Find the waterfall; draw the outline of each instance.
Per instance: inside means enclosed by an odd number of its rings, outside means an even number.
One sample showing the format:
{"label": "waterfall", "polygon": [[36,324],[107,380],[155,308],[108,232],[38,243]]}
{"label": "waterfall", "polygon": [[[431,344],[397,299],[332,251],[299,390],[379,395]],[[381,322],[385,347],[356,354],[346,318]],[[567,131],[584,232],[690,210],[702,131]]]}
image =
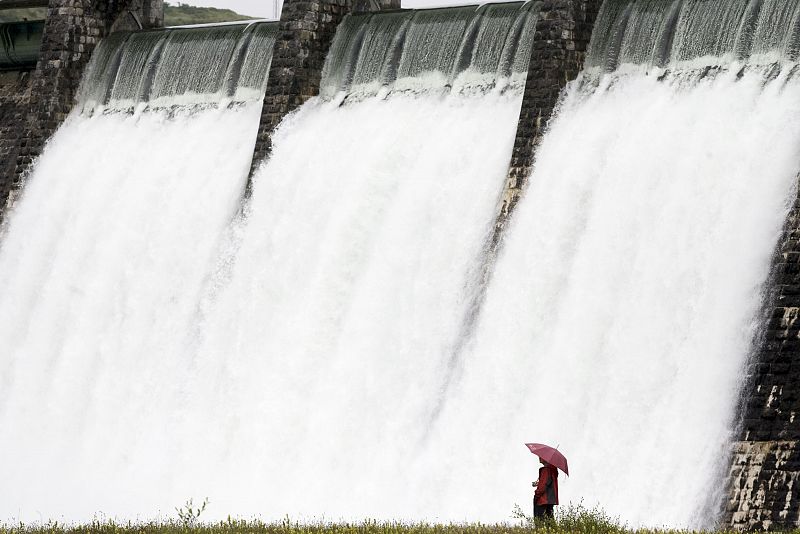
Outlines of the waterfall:
{"label": "waterfall", "polygon": [[[584,71],[568,88],[537,150],[534,170],[505,234],[488,286],[481,277],[507,175],[540,2],[350,15],[340,25],[324,67],[321,93],[285,119],[272,136],[272,155],[255,173],[251,198],[243,200],[276,28],[266,23],[116,34],[100,44],[84,79],[79,107],[48,144],[7,221],[0,245],[0,458],[0,514],[0,518],[88,520],[96,513],[133,520],[168,516],[188,498],[211,500],[204,518],[247,517],[339,520],[364,518],[443,521],[507,521],[515,503],[528,509],[537,465],[522,443],[536,440],[561,446],[573,476],[561,479],[561,502],[597,505],[631,525],[712,526],[721,503],[728,447],[737,426],[735,406],[760,323],[769,266],[800,172],[800,89],[797,77],[800,0],[607,0],[600,14]],[[462,327],[478,292],[486,297],[469,333]]]}
{"label": "waterfall", "polygon": [[628,63],[653,66],[692,66],[698,68],[727,65],[735,61],[744,61],[749,65],[796,61],[800,52],[800,3],[795,0],[737,0],[729,2],[701,0],[645,0],[633,2],[626,0],[607,0],[603,5],[593,34],[588,63],[592,66],[611,67]]}
{"label": "waterfall", "polygon": [[[306,519],[377,518],[422,519],[507,518],[513,503],[507,501],[501,511],[480,501],[461,507],[430,494],[435,477],[459,477],[466,464],[450,474],[416,465],[428,445],[432,410],[437,405],[466,313],[480,282],[482,260],[490,239],[508,167],[520,106],[521,90],[510,78],[524,77],[515,54],[529,55],[533,5],[516,5],[350,16],[340,27],[328,57],[321,98],[308,102],[273,135],[273,154],[255,175],[252,197],[231,238],[203,302],[194,382],[197,397],[186,400],[196,416],[180,430],[190,436],[209,427],[226,429],[218,438],[193,449],[186,462],[229,466],[228,473],[215,473],[218,479],[199,477],[197,487],[213,488],[235,481],[247,490],[215,495],[225,510],[270,508],[268,512]],[[488,31],[507,36],[501,44],[485,37]],[[422,53],[435,40],[436,55]]]}
{"label": "waterfall", "polygon": [[[721,510],[730,441],[736,438],[736,405],[762,316],[764,288],[785,217],[794,201],[800,161],[800,80],[796,78],[795,46],[790,29],[797,25],[797,2],[644,2],[606,2],[598,20],[587,69],[568,89],[537,153],[534,171],[507,232],[473,338],[462,359],[462,368],[439,420],[428,461],[445,458],[449,468],[471,464],[466,479],[447,481],[437,493],[456,503],[467,488],[493,487],[498,509],[534,476],[533,462],[515,451],[525,440],[559,444],[570,462],[571,477],[561,479],[561,502],[584,502],[636,526],[711,527]],[[471,445],[456,453],[446,444],[456,438]]]}
{"label": "waterfall", "polygon": [[215,105],[220,103],[258,101],[263,97],[278,23],[257,22],[248,24],[233,24],[194,28],[177,28],[139,32],[116,32],[101,42],[94,54],[82,84],[81,104],[84,115],[97,111],[128,110],[143,106],[150,108],[167,108],[181,106]]}
{"label": "waterfall", "polygon": [[325,65],[321,95],[327,101],[337,96],[353,101],[375,96],[384,97],[390,93],[462,93],[474,91],[478,96],[491,90],[521,92],[524,86],[540,2],[489,4],[477,8],[471,7],[405,11],[393,13],[350,15],[342,22]]}
{"label": "waterfall", "polygon": [[250,54],[237,52],[247,29],[222,27],[201,35],[188,30],[124,34],[105,41],[84,81],[81,115],[73,116],[48,145],[13,215],[0,252],[0,276],[6,298],[0,306],[0,335],[9,349],[1,361],[0,425],[23,437],[1,442],[0,453],[21,460],[5,466],[0,515],[27,518],[38,510],[45,516],[86,519],[98,512],[121,518],[149,518],[170,511],[190,497],[211,499],[208,518],[258,514],[266,518],[448,518],[493,517],[495,510],[461,508],[443,516],[438,501],[425,498],[432,473],[409,468],[426,446],[429,420],[481,272],[482,257],[492,232],[513,145],[538,3],[350,16],[340,27],[326,65],[322,93],[284,121],[273,137],[273,154],[253,178],[253,195],[236,218],[259,106],[236,98],[244,83],[230,84]]}
{"label": "waterfall", "polygon": [[44,517],[86,521],[99,512],[130,518],[168,513],[192,494],[181,489],[179,498],[164,500],[171,484],[169,465],[179,461],[171,430],[179,412],[188,335],[208,274],[232,218],[239,210],[252,158],[276,24],[252,24],[198,29],[179,29],[114,35],[100,45],[85,77],[80,105],[48,143],[9,218],[0,245],[0,321],[0,428],[0,478],[0,518],[34,520]]}

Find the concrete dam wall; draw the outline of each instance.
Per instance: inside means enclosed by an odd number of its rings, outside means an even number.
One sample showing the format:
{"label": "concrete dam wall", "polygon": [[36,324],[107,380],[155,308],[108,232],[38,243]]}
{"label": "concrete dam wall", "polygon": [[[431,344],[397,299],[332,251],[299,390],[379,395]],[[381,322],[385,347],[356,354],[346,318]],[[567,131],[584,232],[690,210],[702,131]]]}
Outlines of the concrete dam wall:
{"label": "concrete dam wall", "polygon": [[[141,518],[198,493],[210,496],[222,515],[262,513],[265,498],[278,516],[499,521],[524,499],[534,469],[521,444],[532,439],[561,443],[575,474],[563,483],[561,500],[597,504],[631,524],[695,527],[779,528],[797,526],[796,340],[797,212],[800,1],[553,0],[425,10],[345,0],[286,1],[280,21],[200,28],[162,29],[159,2],[50,1],[38,61],[0,73],[0,200],[6,206],[0,249],[0,424],[22,438],[0,441],[0,456],[20,460],[5,470],[15,491],[0,489],[0,517],[33,509],[81,521],[98,512]],[[627,468],[614,492],[604,482],[622,465]],[[32,483],[34,471],[52,480],[47,489]]]}

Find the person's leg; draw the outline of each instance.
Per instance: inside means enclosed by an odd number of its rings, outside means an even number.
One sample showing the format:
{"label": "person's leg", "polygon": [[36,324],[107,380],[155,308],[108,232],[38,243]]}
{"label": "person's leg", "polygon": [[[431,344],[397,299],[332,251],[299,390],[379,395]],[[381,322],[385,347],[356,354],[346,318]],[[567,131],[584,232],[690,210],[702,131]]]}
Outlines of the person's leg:
{"label": "person's leg", "polygon": [[545,515],[545,507],[540,505],[534,504],[534,518],[543,518]]}
{"label": "person's leg", "polygon": [[554,505],[550,504],[552,505],[544,505],[543,507],[544,511],[543,515],[547,517],[552,518],[554,517]]}

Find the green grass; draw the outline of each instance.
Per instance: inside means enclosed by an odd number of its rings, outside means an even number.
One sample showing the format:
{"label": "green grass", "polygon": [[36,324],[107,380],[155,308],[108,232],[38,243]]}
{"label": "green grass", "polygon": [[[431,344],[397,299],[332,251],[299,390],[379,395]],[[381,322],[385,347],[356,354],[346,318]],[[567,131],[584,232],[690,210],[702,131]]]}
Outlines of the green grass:
{"label": "green grass", "polygon": [[232,521],[208,524],[204,523],[188,526],[177,521],[154,523],[126,524],[99,522],[82,525],[65,525],[54,523],[39,525],[24,525],[0,527],[0,533],[5,534],[602,534],[671,534],[679,531],[655,530],[627,530],[617,526],[609,527],[592,523],[564,524],[554,522],[528,526],[521,524],[412,524],[374,522],[317,524],[267,523],[256,521]]}
{"label": "green grass", "polygon": [[690,534],[686,531],[642,529],[628,529],[599,510],[587,510],[581,506],[562,507],[554,520],[534,522],[517,508],[515,518],[506,523],[496,524],[467,523],[463,524],[448,524],[381,522],[368,520],[356,523],[340,522],[298,523],[288,519],[278,522],[269,523],[258,520],[240,520],[230,519],[215,523],[202,523],[199,517],[201,510],[192,511],[191,507],[178,510],[178,519],[146,523],[119,523],[111,521],[97,521],[82,525],[72,525],[53,522],[29,525],[0,525],[0,534],[602,534]]}
{"label": "green grass", "polygon": [[253,19],[254,17],[245,16],[228,9],[197,7],[179,3],[175,6],[165,1],[164,8],[165,26],[214,23]]}
{"label": "green grass", "polygon": [[[165,2],[164,9],[165,25],[169,26],[226,22],[252,19],[255,18],[235,13],[234,10],[191,6],[179,3],[173,4]],[[20,21],[25,19],[32,20],[45,20],[47,8],[26,8],[20,9],[0,10],[0,22],[7,22]]]}

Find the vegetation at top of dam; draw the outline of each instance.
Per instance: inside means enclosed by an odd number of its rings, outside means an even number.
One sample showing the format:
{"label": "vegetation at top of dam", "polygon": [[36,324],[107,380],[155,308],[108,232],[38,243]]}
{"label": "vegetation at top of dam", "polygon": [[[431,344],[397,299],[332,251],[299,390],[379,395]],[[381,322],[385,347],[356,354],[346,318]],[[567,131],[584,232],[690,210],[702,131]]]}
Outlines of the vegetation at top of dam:
{"label": "vegetation at top of dam", "polygon": [[233,21],[254,19],[255,17],[246,16],[229,9],[224,9],[209,7],[198,7],[180,3],[172,4],[168,2],[164,2],[164,17],[166,26],[228,22]]}
{"label": "vegetation at top of dam", "polygon": [[[256,18],[240,14],[230,9],[224,9],[209,7],[198,7],[178,2],[174,4],[164,1],[164,26],[171,26],[228,22],[242,20],[250,20]],[[47,8],[27,8],[0,10],[0,22],[12,22],[26,20],[42,20],[46,18]]]}

